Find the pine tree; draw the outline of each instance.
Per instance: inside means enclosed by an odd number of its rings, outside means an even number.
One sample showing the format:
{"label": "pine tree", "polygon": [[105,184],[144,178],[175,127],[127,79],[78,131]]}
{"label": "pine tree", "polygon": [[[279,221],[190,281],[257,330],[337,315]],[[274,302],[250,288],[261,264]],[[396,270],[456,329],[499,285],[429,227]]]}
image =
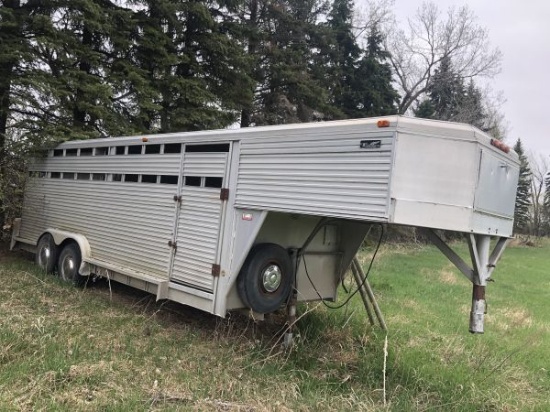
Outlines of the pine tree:
{"label": "pine tree", "polygon": [[[25,165],[19,155],[27,150],[27,146],[33,145],[26,135],[29,130],[38,130],[35,114],[41,103],[39,99],[41,79],[45,77],[42,69],[35,60],[32,51],[32,45],[36,43],[37,37],[43,34],[43,17],[52,11],[49,2],[35,2],[16,0],[1,0],[0,5],[0,230],[4,223],[5,217],[10,215],[10,209],[14,199],[12,186],[22,183],[18,179]],[[16,182],[11,178],[16,177]]]}
{"label": "pine tree", "polygon": [[42,49],[42,56],[57,83],[53,94],[55,110],[59,118],[57,122],[60,130],[66,131],[65,139],[86,138],[124,134],[133,130],[128,121],[122,113],[117,113],[114,107],[117,85],[116,79],[111,77],[113,66],[119,52],[114,46],[119,45],[118,34],[122,27],[118,23],[122,13],[130,14],[129,10],[122,9],[113,2],[105,0],[66,0],[57,2],[56,20],[52,28],[53,32],[48,46]]}
{"label": "pine tree", "polygon": [[428,119],[434,119],[436,114],[435,113],[435,108],[430,99],[428,98],[423,100],[422,100],[415,109],[413,109],[414,116],[416,117]]}
{"label": "pine tree", "polygon": [[393,87],[392,70],[388,60],[389,54],[382,48],[383,36],[376,25],[372,25],[369,29],[364,49],[358,44],[353,25],[354,3],[350,0],[333,0],[327,22],[321,26],[325,31],[326,41],[321,49],[319,59],[317,76],[327,88],[331,107],[325,114],[325,118],[356,118],[396,113],[396,101],[398,97],[397,93]]}
{"label": "pine tree", "polygon": [[352,22],[354,5],[353,0],[334,0],[325,27],[328,40],[324,46],[321,56],[321,63],[316,66],[321,71],[317,76],[325,79],[324,83],[329,93],[330,103],[334,110],[328,113],[328,117],[357,117],[357,110],[360,103],[356,87],[357,79],[359,75],[357,71],[358,61],[361,55],[361,50],[354,35]]}
{"label": "pine tree", "polygon": [[416,117],[460,122],[470,124],[479,128],[487,132],[491,127],[486,124],[487,116],[483,103],[482,93],[472,79],[465,89],[462,79],[455,73],[449,58],[443,58],[439,66],[434,75],[432,83],[428,88],[427,94],[427,98],[421,101],[413,111]]}
{"label": "pine tree", "polygon": [[232,11],[226,7],[224,1],[140,0],[141,4],[147,8],[139,13],[138,23],[141,33],[136,40],[137,44],[135,55],[136,64],[144,71],[145,92],[137,88],[138,116],[147,128],[163,132],[218,128],[227,126],[236,120],[242,107],[250,100],[250,78],[243,68],[244,52],[233,32]]}
{"label": "pine tree", "polygon": [[387,60],[389,56],[382,46],[383,37],[375,24],[370,30],[367,39],[367,46],[363,57],[359,63],[353,84],[353,89],[358,102],[359,102],[354,111],[348,113],[348,117],[364,117],[394,114],[397,112],[396,104],[398,99],[398,94],[392,85],[392,70]]}
{"label": "pine tree", "polygon": [[514,146],[514,149],[519,156],[520,164],[519,181],[516,196],[514,219],[514,229],[516,233],[528,233],[529,229],[530,218],[529,211],[531,203],[531,172],[528,159],[525,154],[521,140],[519,138]]}
{"label": "pine tree", "polygon": [[256,8],[249,10],[248,31],[249,53],[253,53],[256,68],[252,70],[255,83],[254,100],[243,113],[241,120],[241,126],[303,122],[318,119],[328,106],[325,90],[315,76],[315,54],[318,47],[316,43],[320,37],[317,22],[323,12],[323,4],[317,0],[286,0],[277,2],[261,1],[254,1],[249,4]]}
{"label": "pine tree", "polygon": [[482,96],[480,90],[475,85],[474,81],[470,80],[459,107],[457,115],[455,116],[453,120],[470,124],[484,130],[485,128],[486,113],[482,101]]}
{"label": "pine tree", "polygon": [[459,113],[463,100],[465,92],[462,80],[454,71],[451,62],[449,58],[443,58],[440,63],[438,68],[435,72],[432,82],[428,89],[427,94],[434,108],[434,118],[441,120],[454,120]]}

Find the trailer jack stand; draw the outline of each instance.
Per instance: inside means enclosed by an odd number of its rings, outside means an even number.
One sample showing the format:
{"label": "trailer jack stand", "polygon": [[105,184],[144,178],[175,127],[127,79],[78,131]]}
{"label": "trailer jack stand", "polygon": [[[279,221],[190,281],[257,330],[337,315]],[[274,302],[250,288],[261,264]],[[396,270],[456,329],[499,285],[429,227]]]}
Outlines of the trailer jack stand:
{"label": "trailer jack stand", "polygon": [[484,333],[484,317],[486,313],[485,286],[482,286],[474,284],[473,287],[472,305],[470,315],[469,331],[472,333]]}
{"label": "trailer jack stand", "polygon": [[288,325],[284,337],[283,344],[284,348],[289,349],[293,344],[294,332],[296,320],[296,316],[297,296],[296,289],[293,289],[292,293],[287,306],[287,321]]}
{"label": "trailer jack stand", "polygon": [[468,233],[466,236],[468,243],[472,267],[471,267],[438,236],[434,230],[425,228],[424,232],[431,241],[460,271],[465,276],[471,281],[473,285],[471,310],[470,314],[469,331],[477,334],[484,333],[484,319],[487,308],[485,297],[485,289],[488,281],[491,281],[491,275],[506,246],[509,238],[499,237],[492,252],[490,253],[491,236]]}
{"label": "trailer jack stand", "polygon": [[295,248],[289,249],[289,251],[293,269],[292,278],[292,290],[288,300],[287,309],[287,323],[288,325],[284,335],[283,346],[288,350],[293,344],[294,332],[296,320],[297,296],[297,285],[296,274],[298,265],[299,257],[299,250]]}

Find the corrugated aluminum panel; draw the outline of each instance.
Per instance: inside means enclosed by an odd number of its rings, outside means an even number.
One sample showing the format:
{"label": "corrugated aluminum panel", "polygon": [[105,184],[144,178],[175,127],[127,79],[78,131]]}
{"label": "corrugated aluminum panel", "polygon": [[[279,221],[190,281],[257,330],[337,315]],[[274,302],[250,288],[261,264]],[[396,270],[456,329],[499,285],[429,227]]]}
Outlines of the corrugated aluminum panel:
{"label": "corrugated aluminum panel", "polygon": [[177,248],[174,257],[171,279],[197,288],[211,292],[213,287],[212,265],[216,262],[218,239],[220,227],[220,215],[222,204],[219,197],[220,190],[205,188],[191,188],[182,192],[183,202],[177,229]]}
{"label": "corrugated aluminum panel", "polygon": [[186,153],[183,168],[183,172],[184,176],[187,175],[211,177],[223,177],[225,173],[225,169],[227,160],[227,153]]}
{"label": "corrugated aluminum panel", "polygon": [[90,244],[93,258],[118,265],[129,267],[137,271],[160,277],[168,277],[168,265],[171,249],[166,245],[173,235],[175,208],[173,197],[177,187],[168,185],[55,179],[31,179],[40,185],[30,184],[27,189],[20,236],[33,241],[47,228],[54,228],[85,235]]}
{"label": "corrugated aluminum panel", "polygon": [[[289,134],[278,139],[271,138],[248,140],[241,143],[241,154],[239,174],[237,185],[236,205],[240,207],[359,219],[384,220],[388,217],[389,201],[389,187],[391,171],[393,143],[393,133],[376,131],[366,132],[359,127],[349,127],[340,131],[332,129],[323,133],[316,129],[315,134],[302,133],[298,135]],[[380,148],[362,149],[359,144],[365,140],[380,140]]]}
{"label": "corrugated aluminum panel", "polygon": [[[212,265],[218,262],[218,249],[222,208],[223,204],[220,198],[220,188],[196,187],[183,185],[181,192],[182,200],[179,214],[177,230],[177,249],[174,256],[171,276],[171,280],[209,292],[213,292],[214,282],[212,271]],[[183,175],[221,177],[225,182],[226,176],[227,153],[185,153]]]}
{"label": "corrugated aluminum panel", "polygon": [[30,178],[27,182],[23,204],[23,217],[19,234],[20,237],[36,242],[44,230],[46,215],[46,199],[43,191],[45,184],[45,179]]}

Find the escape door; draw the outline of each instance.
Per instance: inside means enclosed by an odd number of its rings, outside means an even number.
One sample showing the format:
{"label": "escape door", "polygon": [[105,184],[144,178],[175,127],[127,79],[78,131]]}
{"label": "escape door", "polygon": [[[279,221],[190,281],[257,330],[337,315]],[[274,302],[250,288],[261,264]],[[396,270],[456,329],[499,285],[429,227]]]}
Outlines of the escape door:
{"label": "escape door", "polygon": [[213,292],[216,273],[219,267],[219,250],[221,242],[221,231],[223,214],[227,191],[223,189],[227,179],[228,167],[229,144],[202,144],[200,145],[186,145],[183,160],[179,194],[179,206],[176,216],[176,224],[175,243],[171,274],[171,281],[209,292]]}

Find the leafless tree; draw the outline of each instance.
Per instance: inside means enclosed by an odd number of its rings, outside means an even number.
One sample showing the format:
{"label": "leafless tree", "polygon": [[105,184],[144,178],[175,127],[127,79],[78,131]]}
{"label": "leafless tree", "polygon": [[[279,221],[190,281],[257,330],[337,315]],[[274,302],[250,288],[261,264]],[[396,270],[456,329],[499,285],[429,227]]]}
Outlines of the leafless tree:
{"label": "leafless tree", "polygon": [[398,111],[403,114],[427,91],[435,70],[442,59],[448,57],[452,62],[455,72],[464,80],[479,77],[492,77],[500,71],[502,55],[500,51],[490,46],[487,30],[478,24],[476,17],[470,9],[466,6],[458,8],[450,7],[446,13],[442,13],[435,3],[426,1],[422,4],[415,15],[407,20],[406,29],[392,28],[387,29],[386,49],[392,54],[390,60],[396,74],[396,79],[401,95]]}
{"label": "leafless tree", "polygon": [[550,172],[550,162],[549,158],[539,154],[531,153],[529,157],[531,171],[532,173],[532,183],[531,194],[532,198],[531,205],[531,233],[536,236],[540,236],[542,234],[544,219],[544,205],[545,183],[546,178]]}
{"label": "leafless tree", "polygon": [[353,23],[355,36],[359,41],[364,40],[366,35],[372,27],[377,27],[385,32],[390,28],[394,26],[396,22],[394,12],[393,14],[394,0],[367,0],[363,2],[356,2],[355,14]]}

